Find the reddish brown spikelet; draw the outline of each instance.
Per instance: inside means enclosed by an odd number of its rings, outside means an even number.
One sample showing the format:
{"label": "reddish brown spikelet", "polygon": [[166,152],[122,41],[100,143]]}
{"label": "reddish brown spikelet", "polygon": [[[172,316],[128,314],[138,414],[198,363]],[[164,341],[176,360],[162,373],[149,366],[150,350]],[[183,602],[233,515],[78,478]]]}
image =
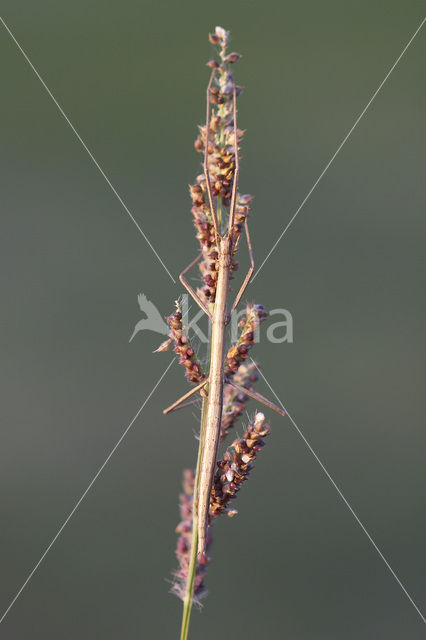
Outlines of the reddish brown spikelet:
{"label": "reddish brown spikelet", "polygon": [[[224,385],[223,409],[220,440],[223,441],[227,435],[229,430],[234,426],[245,409],[249,397],[228,384]],[[233,381],[240,386],[250,390],[253,390],[253,385],[258,379],[257,371],[258,363],[251,363],[247,365],[245,364],[240,365],[233,377]]]}
{"label": "reddish brown spikelet", "polygon": [[[205,377],[203,370],[192,347],[188,336],[184,333],[182,325],[182,313],[179,304],[176,302],[176,311],[166,319],[171,328],[170,337],[174,342],[175,346],[174,351],[180,355],[179,363],[183,365],[186,370],[185,375],[191,383],[196,384],[200,383]],[[160,345],[160,350],[163,345]]]}
{"label": "reddish brown spikelet", "polygon": [[[171,591],[181,599],[184,597],[190,559],[190,555],[192,539],[192,516],[193,498],[195,475],[192,470],[186,469],[183,473],[183,479],[182,483],[183,491],[179,496],[180,508],[180,515],[181,519],[176,528],[176,532],[179,536],[177,542],[176,551],[179,567],[174,573],[174,582]],[[194,595],[197,602],[205,593],[204,577],[206,572],[209,561],[206,556],[202,562],[198,562],[194,583]],[[209,534],[207,542],[211,545],[211,535]]]}
{"label": "reddish brown spikelet", "polygon": [[[247,478],[259,451],[264,445],[263,438],[269,434],[270,428],[266,422],[264,414],[259,412],[255,415],[255,419],[248,427],[242,438],[235,440],[225,453],[222,460],[218,462],[218,467],[214,479],[210,503],[210,518],[214,519],[222,513],[227,512],[230,500],[234,498]],[[235,510],[230,510],[229,515],[235,515]]]}
{"label": "reddish brown spikelet", "polygon": [[232,52],[226,56],[225,61],[232,64],[238,62],[238,61],[241,57],[241,54],[234,52]]}
{"label": "reddish brown spikelet", "polygon": [[246,315],[239,324],[242,328],[240,337],[236,344],[231,347],[227,354],[225,362],[225,377],[231,379],[238,369],[240,365],[248,356],[250,350],[254,343],[257,331],[261,323],[268,315],[262,305],[249,303],[246,307]]}

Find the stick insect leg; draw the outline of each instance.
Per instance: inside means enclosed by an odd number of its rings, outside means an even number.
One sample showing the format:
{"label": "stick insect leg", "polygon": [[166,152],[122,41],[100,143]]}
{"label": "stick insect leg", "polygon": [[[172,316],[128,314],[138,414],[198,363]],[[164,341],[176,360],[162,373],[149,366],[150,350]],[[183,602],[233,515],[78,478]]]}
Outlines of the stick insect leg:
{"label": "stick insect leg", "polygon": [[181,273],[179,276],[180,281],[187,290],[194,300],[200,307],[208,316],[212,320],[211,314],[207,306],[204,302],[198,295],[194,289],[189,283],[184,276],[203,256],[202,251]]}
{"label": "stick insect leg", "polygon": [[283,416],[286,416],[286,412],[282,409],[270,401],[262,395],[258,393],[245,388],[238,385],[230,381],[226,382],[237,390],[254,399],[277,412],[278,413]]}
{"label": "stick insect leg", "polygon": [[217,214],[214,206],[208,166],[208,150],[209,142],[210,120],[210,91],[213,79],[217,70],[213,69],[210,78],[207,89],[206,125],[205,132],[204,165],[203,164],[209,203],[209,204],[215,232],[217,244],[219,248],[219,237],[221,236],[218,223]]}
{"label": "stick insect leg", "polygon": [[231,236],[233,228],[235,216],[235,211],[237,191],[238,187],[239,165],[238,140],[237,130],[236,99],[236,88],[234,82],[233,93],[233,117],[234,139],[234,153],[235,165],[234,170],[232,191],[230,207],[228,230],[228,234]]}
{"label": "stick insect leg", "polygon": [[189,401],[181,404],[179,406],[172,410],[173,411],[179,410],[189,406],[193,406],[200,402],[201,398],[197,398],[194,400]]}
{"label": "stick insect leg", "polygon": [[233,312],[238,305],[244,292],[248,285],[251,279],[254,269],[254,261],[251,243],[248,227],[247,218],[245,221],[245,230],[247,241],[250,260],[251,265],[247,273],[243,283],[238,293],[232,306],[231,313]]}
{"label": "stick insect leg", "polygon": [[208,382],[208,377],[196,386],[189,391],[167,408],[162,411],[166,415],[174,410],[186,400],[198,391],[202,390],[202,389]]}

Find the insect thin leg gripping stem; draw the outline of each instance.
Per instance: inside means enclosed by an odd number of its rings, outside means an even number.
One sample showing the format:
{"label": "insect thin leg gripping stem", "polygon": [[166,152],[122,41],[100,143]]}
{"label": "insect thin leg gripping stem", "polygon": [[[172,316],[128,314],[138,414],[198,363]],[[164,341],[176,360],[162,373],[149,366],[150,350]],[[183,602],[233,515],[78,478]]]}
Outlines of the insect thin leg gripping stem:
{"label": "insect thin leg gripping stem", "polygon": [[180,281],[200,308],[207,314],[210,319],[212,319],[211,313],[204,302],[200,298],[196,292],[186,279],[185,274],[204,256],[201,252],[184,270],[180,273],[179,278]]}
{"label": "insect thin leg gripping stem", "polygon": [[186,400],[194,395],[198,391],[202,392],[200,391],[205,387],[208,382],[208,378],[207,378],[199,384],[181,397],[171,405],[167,408],[163,410],[163,414],[167,415],[169,413],[176,409]]}
{"label": "insect thin leg gripping stem", "polygon": [[251,265],[249,269],[238,293],[232,306],[231,312],[235,310],[239,303],[250,281],[253,274],[255,264],[254,261],[251,243],[248,227],[247,218],[244,225],[247,241],[250,260]]}

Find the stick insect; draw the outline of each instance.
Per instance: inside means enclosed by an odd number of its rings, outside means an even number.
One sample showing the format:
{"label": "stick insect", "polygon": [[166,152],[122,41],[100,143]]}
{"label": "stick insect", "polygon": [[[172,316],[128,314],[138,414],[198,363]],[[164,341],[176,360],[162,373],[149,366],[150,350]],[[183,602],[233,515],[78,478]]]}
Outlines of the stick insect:
{"label": "stick insect", "polygon": [[[259,393],[240,387],[224,376],[224,355],[226,327],[230,319],[228,312],[228,301],[231,260],[239,238],[236,234],[234,226],[238,188],[239,164],[236,96],[237,92],[233,79],[232,104],[234,147],[234,169],[228,221],[225,233],[221,232],[214,200],[208,163],[209,157],[209,145],[211,102],[211,88],[217,70],[213,68],[207,88],[207,99],[203,165],[211,220],[213,225],[218,250],[217,275],[217,284],[215,300],[211,310],[184,277],[203,256],[203,252],[182,271],[179,277],[180,281],[195,301],[211,320],[211,346],[208,373],[203,381],[163,411],[167,414],[177,409],[193,395],[198,392],[207,397],[206,424],[201,459],[199,490],[197,504],[198,542],[198,558],[205,556],[211,489],[216,466],[222,416],[223,394],[224,383],[228,383],[236,389],[264,404],[284,416],[284,411]],[[245,218],[244,227],[250,261],[249,269],[230,309],[231,314],[239,303],[251,279],[254,269],[254,261],[247,220]]]}

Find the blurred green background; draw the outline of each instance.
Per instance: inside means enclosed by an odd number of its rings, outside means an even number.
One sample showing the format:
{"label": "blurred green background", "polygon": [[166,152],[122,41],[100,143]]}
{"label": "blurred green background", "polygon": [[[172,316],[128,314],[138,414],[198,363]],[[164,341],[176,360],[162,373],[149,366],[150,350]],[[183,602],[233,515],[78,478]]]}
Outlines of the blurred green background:
{"label": "blurred green background", "polygon": [[[245,90],[239,102],[240,127],[247,128],[240,181],[242,191],[256,194],[251,225],[255,256],[259,265],[423,18],[426,5],[418,1],[190,2],[2,0],[2,16],[175,277],[196,253],[187,187],[201,168],[192,144],[205,110],[206,61],[214,52],[206,37],[217,23],[233,31],[232,48],[245,56],[234,70]],[[3,90],[1,110],[2,253],[2,312],[1,577],[1,610],[6,608],[170,361],[170,354],[152,354],[162,337],[146,330],[127,343],[140,314],[136,296],[142,290],[166,316],[183,288],[172,283],[3,27],[0,32]],[[286,307],[294,317],[294,344],[270,345],[265,340],[255,349],[266,376],[419,607],[424,611],[425,583],[424,446],[425,328],[425,75],[426,31],[421,31],[246,295],[269,308]],[[217,522],[207,583],[210,592],[201,614],[194,612],[190,638],[237,637],[299,640],[424,639],[424,624],[288,419],[269,414],[273,431],[238,502],[239,517]],[[4,639],[177,638],[181,603],[168,593],[170,572],[176,565],[174,550],[181,471],[195,461],[197,423],[189,410],[164,418],[161,410],[187,388],[181,369],[174,365],[0,627]]]}

